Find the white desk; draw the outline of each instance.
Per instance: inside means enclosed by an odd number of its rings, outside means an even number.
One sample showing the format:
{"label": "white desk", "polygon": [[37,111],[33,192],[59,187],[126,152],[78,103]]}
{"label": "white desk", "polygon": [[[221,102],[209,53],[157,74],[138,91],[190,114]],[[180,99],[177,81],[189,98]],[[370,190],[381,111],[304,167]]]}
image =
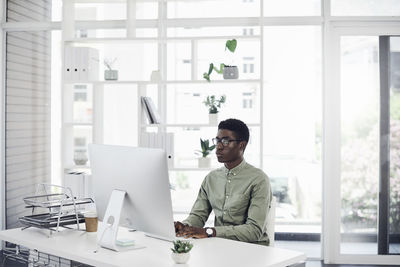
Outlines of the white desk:
{"label": "white desk", "polygon": [[122,252],[115,252],[101,247],[97,253],[92,252],[96,249],[96,234],[89,234],[83,231],[63,230],[62,232],[54,233],[52,237],[48,238],[48,231],[35,228],[30,228],[23,230],[19,229],[0,231],[0,240],[6,241],[60,257],[95,266],[152,266],[161,267],[166,266],[185,267],[222,267],[227,266],[232,267],[241,266],[263,267],[270,266],[286,266],[305,261],[306,257],[303,253],[290,250],[251,244],[218,238],[208,238],[204,239],[190,240],[194,245],[191,253],[191,257],[186,265],[179,264],[174,264],[171,258],[171,251],[172,243],[152,238],[146,237],[143,233],[137,232],[132,233],[120,228],[119,236],[135,239],[137,243],[147,246],[143,249],[133,250]]}

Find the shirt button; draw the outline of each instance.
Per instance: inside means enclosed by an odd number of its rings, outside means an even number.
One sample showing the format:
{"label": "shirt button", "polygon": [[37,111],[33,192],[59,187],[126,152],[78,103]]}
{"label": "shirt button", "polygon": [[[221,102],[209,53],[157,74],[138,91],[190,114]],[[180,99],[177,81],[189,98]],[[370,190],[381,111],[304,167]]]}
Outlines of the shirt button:
{"label": "shirt button", "polygon": [[231,181],[232,180],[228,180],[229,184]]}
{"label": "shirt button", "polygon": [[229,196],[226,196],[227,200]]}
{"label": "shirt button", "polygon": [[223,214],[225,215],[226,213],[224,210]]}

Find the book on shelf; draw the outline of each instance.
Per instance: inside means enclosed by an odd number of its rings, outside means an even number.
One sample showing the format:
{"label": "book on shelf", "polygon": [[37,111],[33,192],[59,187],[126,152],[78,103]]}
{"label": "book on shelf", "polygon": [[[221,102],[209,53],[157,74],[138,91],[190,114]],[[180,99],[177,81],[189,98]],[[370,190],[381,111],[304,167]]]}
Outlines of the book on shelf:
{"label": "book on shelf", "polygon": [[154,103],[150,97],[141,97],[142,104],[150,124],[157,124],[161,123],[161,119],[160,115],[157,110],[154,104]]}

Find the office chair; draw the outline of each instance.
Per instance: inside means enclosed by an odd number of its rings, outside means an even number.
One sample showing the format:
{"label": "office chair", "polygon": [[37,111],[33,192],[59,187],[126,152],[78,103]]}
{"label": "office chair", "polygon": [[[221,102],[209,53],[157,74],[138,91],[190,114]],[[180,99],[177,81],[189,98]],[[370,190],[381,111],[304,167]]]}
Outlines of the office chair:
{"label": "office chair", "polygon": [[268,215],[266,226],[268,236],[270,241],[269,246],[274,246],[274,242],[275,238],[274,239],[275,227],[275,217],[276,201],[276,197],[273,196],[271,200],[271,203]]}

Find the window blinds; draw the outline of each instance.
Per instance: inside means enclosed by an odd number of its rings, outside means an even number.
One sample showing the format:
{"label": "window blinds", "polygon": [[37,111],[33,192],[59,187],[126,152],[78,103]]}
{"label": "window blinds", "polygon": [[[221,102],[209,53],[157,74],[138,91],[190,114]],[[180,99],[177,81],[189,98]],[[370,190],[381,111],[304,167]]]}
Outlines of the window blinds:
{"label": "window blinds", "polygon": [[[51,97],[50,93],[51,38],[50,32],[9,32],[6,36],[6,97],[5,101],[6,121],[5,160],[6,170],[6,228],[19,227],[18,218],[31,212],[25,208],[22,198],[35,192],[36,184],[42,182],[50,182],[51,178],[50,129],[50,111]],[[7,21],[44,21],[49,15],[49,1],[32,1],[11,0],[7,2]]]}

